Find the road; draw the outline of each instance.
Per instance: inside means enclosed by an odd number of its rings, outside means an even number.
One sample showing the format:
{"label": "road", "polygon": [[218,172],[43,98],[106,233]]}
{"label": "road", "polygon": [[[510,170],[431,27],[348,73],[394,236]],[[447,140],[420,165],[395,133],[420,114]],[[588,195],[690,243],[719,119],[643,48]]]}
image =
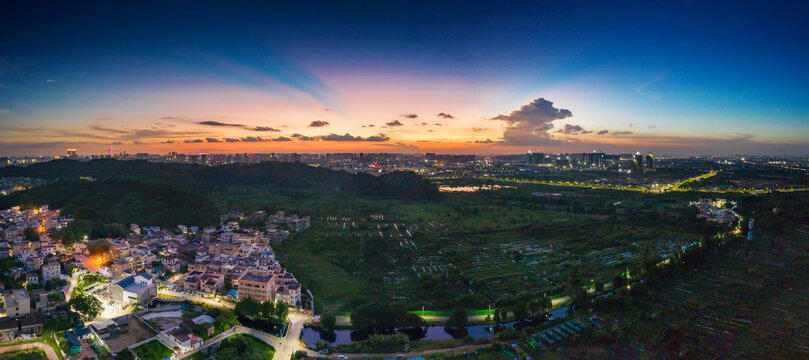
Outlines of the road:
{"label": "road", "polygon": [[225,308],[229,309],[233,309],[235,305],[233,303],[226,301],[215,301],[215,300],[194,295],[190,295],[166,289],[159,289],[157,293],[168,295],[179,298],[185,299],[191,301],[203,303],[207,304],[211,306]]}
{"label": "road", "polygon": [[[469,345],[453,348],[435,349],[404,353],[404,352],[384,354],[372,353],[340,354],[336,353],[325,355],[328,358],[336,358],[340,355],[344,355],[348,358],[360,359],[379,358],[391,359],[396,358],[400,355],[405,355],[406,358],[419,357],[426,355],[437,353],[458,353],[460,352],[467,353],[491,346],[490,344],[483,344],[481,345]],[[323,357],[325,356],[318,354],[318,356]]]}
{"label": "road", "polygon": [[[431,315],[421,315],[422,318],[429,323],[434,324],[440,324],[446,322],[449,316]],[[570,296],[564,295],[551,300],[552,304],[552,309],[556,309],[570,301]],[[337,315],[336,318],[338,326],[350,326],[351,324],[349,316]],[[486,322],[487,315],[475,315],[467,317],[470,323],[481,323]],[[508,312],[508,317],[513,317],[513,312]]]}
{"label": "road", "polygon": [[44,351],[48,359],[49,360],[59,360],[53,348],[46,344],[37,342],[30,343],[10,346],[0,347],[0,353],[12,352],[17,351],[27,350],[36,348]]}

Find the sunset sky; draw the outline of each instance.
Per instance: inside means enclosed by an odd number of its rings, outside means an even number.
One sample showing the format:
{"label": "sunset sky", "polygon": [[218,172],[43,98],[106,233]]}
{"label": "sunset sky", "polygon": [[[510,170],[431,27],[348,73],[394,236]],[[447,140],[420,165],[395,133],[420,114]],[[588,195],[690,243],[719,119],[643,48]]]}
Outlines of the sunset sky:
{"label": "sunset sky", "polygon": [[380,1],[284,2],[290,4],[203,2],[169,5],[162,2],[100,2],[92,6],[63,2],[8,1],[0,5],[0,156],[60,154],[73,147],[82,155],[105,153],[111,144],[117,152],[388,152],[495,153],[604,151],[611,153],[640,151],[667,154],[809,154],[809,6],[807,2],[724,2],[650,1],[621,5],[612,2],[432,1],[423,3]]}

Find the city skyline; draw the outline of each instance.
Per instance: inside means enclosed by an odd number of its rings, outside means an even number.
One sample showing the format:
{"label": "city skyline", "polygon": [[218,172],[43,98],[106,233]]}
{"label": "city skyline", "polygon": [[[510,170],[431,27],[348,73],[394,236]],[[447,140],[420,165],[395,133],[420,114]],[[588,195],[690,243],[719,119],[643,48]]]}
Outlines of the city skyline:
{"label": "city skyline", "polygon": [[231,7],[206,3],[190,8],[164,4],[112,5],[107,9],[73,4],[3,6],[0,23],[0,156],[61,155],[68,147],[82,154],[106,154],[109,146],[132,153],[268,153],[382,152],[399,153],[520,154],[530,150],[557,153],[601,151],[611,153],[807,155],[809,151],[809,86],[802,79],[809,77],[809,33],[801,15],[806,13],[805,3],[783,3],[776,9],[757,4],[683,2],[664,4],[567,6],[549,3],[518,3],[504,4],[440,2],[419,6],[385,3],[314,4],[307,10],[260,3]]}

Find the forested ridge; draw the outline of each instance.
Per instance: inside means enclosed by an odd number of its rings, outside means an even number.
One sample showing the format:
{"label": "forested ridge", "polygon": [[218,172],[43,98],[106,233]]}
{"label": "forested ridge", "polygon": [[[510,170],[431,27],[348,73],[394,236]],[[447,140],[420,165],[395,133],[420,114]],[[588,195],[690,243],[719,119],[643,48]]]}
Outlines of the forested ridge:
{"label": "forested ridge", "polygon": [[288,189],[298,191],[310,189],[345,193],[361,197],[380,197],[405,201],[436,199],[439,194],[436,186],[418,175],[408,172],[396,172],[378,176],[351,173],[315,167],[300,163],[266,162],[255,164],[237,164],[212,167],[199,165],[158,163],[143,161],[120,161],[112,159],[99,159],[90,161],[56,160],[26,167],[13,166],[0,168],[0,177],[15,176],[57,180],[50,184],[0,197],[0,208],[6,208],[17,205],[36,206],[47,204],[63,210],[72,217],[104,224],[114,223],[127,224],[132,223],[170,227],[179,224],[206,226],[215,224],[219,214],[229,209],[218,209],[211,200],[212,194],[234,188],[270,188],[281,191]]}

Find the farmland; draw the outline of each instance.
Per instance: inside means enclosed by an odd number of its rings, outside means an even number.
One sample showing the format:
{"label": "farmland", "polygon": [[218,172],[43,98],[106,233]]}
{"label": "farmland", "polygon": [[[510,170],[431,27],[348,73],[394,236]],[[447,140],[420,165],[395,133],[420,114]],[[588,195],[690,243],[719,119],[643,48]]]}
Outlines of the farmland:
{"label": "farmland", "polygon": [[[687,207],[687,202],[707,195],[682,192],[656,195],[636,192],[551,186],[532,184],[520,184],[495,190],[446,193],[441,201],[404,202],[354,206],[349,199],[342,199],[343,206],[320,211],[314,219],[312,229],[279,248],[280,259],[316,294],[317,305],[348,311],[359,303],[375,299],[404,301],[411,308],[445,310],[460,306],[472,309],[484,309],[490,304],[507,305],[526,297],[557,294],[572,288],[591,285],[597,281],[607,283],[614,276],[683,249],[716,232],[717,228],[695,221],[693,210]],[[327,197],[313,201],[330,202]]]}

